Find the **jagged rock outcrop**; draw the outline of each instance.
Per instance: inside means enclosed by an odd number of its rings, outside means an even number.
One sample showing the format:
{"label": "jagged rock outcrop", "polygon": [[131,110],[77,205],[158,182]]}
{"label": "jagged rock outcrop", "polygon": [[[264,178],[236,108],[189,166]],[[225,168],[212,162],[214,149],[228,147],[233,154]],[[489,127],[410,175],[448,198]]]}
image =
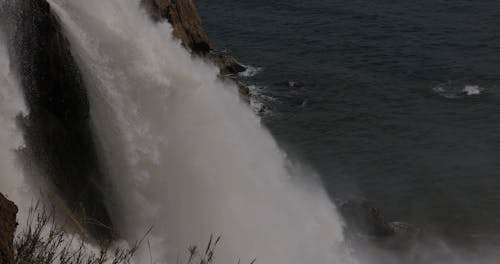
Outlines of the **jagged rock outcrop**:
{"label": "jagged rock outcrop", "polygon": [[12,202],[8,200],[0,193],[0,264],[14,264],[14,250],[13,246],[14,234],[17,226],[16,217],[18,210],[17,206]]}
{"label": "jagged rock outcrop", "polygon": [[246,68],[232,56],[228,54],[222,53],[211,52],[209,57],[212,62],[217,66],[218,66],[222,75],[232,75],[237,74],[246,70]]}
{"label": "jagged rock outcrop", "polygon": [[18,0],[10,2],[8,14],[14,14],[15,22],[10,33],[10,53],[13,57],[14,67],[19,73],[26,103],[29,110],[29,115],[18,119],[18,125],[23,131],[26,147],[20,151],[21,158],[25,161],[27,167],[35,167],[51,178],[51,183],[57,186],[56,190],[64,200],[75,219],[79,219],[92,235],[99,239],[106,239],[110,238],[112,224],[104,203],[102,185],[103,177],[98,158],[90,122],[89,102],[87,97],[86,88],[75,60],[71,53],[70,45],[57,19],[52,12],[46,0]]}

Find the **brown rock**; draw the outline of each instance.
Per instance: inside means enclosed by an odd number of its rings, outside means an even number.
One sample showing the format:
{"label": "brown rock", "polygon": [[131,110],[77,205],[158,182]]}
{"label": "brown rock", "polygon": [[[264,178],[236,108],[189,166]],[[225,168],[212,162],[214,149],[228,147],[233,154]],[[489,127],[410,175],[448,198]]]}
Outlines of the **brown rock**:
{"label": "brown rock", "polygon": [[5,264],[14,264],[14,250],[13,245],[14,235],[17,224],[16,220],[16,216],[18,209],[16,205],[12,202],[8,200],[0,193],[0,263]]}
{"label": "brown rock", "polygon": [[210,58],[212,60],[214,64],[220,68],[220,72],[222,75],[235,74],[246,71],[246,68],[232,56],[227,54],[218,54],[216,55],[211,55]]}
{"label": "brown rock", "polygon": [[206,54],[213,48],[203,27],[195,6],[193,0],[143,0],[144,5],[148,8],[155,20],[159,21],[166,19],[173,25],[173,34],[181,40],[183,44],[197,54]]}
{"label": "brown rock", "polygon": [[236,80],[234,80],[238,88],[239,93],[242,100],[248,103],[250,103],[250,90],[248,86]]}

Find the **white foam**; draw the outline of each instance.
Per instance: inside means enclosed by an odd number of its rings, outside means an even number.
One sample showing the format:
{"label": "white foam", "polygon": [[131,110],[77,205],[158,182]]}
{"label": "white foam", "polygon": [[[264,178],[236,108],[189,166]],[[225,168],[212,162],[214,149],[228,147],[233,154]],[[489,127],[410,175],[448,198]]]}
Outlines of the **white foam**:
{"label": "white foam", "polygon": [[475,96],[480,95],[484,92],[485,88],[481,87],[477,85],[466,85],[462,86],[454,84],[451,82],[443,84],[433,87],[433,91],[442,96],[448,99],[458,99],[471,96]]}
{"label": "white foam", "polygon": [[258,74],[262,69],[261,67],[254,67],[250,65],[241,65],[246,68],[246,70],[237,74],[241,77],[252,77]]}
{"label": "white foam", "polygon": [[468,96],[477,95],[481,94],[484,89],[485,88],[480,87],[477,85],[466,85],[463,89],[462,91]]}

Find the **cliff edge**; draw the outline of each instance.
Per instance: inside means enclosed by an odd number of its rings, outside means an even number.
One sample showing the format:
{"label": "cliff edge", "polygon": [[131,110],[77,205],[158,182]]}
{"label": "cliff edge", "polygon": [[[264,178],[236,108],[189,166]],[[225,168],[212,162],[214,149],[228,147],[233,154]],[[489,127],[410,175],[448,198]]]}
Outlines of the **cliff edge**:
{"label": "cliff edge", "polygon": [[[193,0],[142,0],[144,5],[151,15],[154,21],[168,20],[173,28],[173,35],[181,40],[184,46],[193,53],[202,57],[206,57],[213,63],[220,68],[221,75],[235,75],[247,69],[232,56],[223,52],[215,52],[214,48],[210,41],[208,36],[204,29],[200,18],[198,14]],[[244,85],[238,84],[241,94],[248,93],[248,88],[241,89]]]}
{"label": "cliff edge", "polygon": [[12,202],[8,200],[0,193],[0,263],[5,264],[14,264],[14,250],[13,245],[14,235],[17,224],[16,220],[16,216],[18,209],[16,205]]}
{"label": "cliff edge", "polygon": [[209,53],[213,48],[200,20],[193,0],[142,0],[146,7],[150,12],[154,20],[159,21],[167,19],[173,27],[173,34],[182,41],[185,46],[195,53],[203,55]]}

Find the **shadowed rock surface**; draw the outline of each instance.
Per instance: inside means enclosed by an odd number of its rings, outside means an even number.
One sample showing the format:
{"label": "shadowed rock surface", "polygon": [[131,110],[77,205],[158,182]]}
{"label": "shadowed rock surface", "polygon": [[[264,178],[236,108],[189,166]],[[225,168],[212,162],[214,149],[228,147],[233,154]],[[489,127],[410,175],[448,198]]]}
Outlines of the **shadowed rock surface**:
{"label": "shadowed rock surface", "polygon": [[0,263],[5,264],[14,264],[14,250],[13,246],[14,234],[17,226],[16,217],[18,210],[17,206],[12,202],[8,200],[0,193]]}
{"label": "shadowed rock surface", "polygon": [[19,73],[24,95],[30,114],[25,117],[19,117],[18,122],[24,134],[26,147],[19,152],[27,166],[38,168],[51,179],[51,183],[56,186],[56,190],[64,199],[68,208],[82,223],[94,237],[100,240],[111,238],[112,224],[104,203],[102,185],[103,177],[98,160],[89,117],[89,104],[84,83],[77,65],[70,51],[70,44],[64,35],[57,19],[51,12],[49,4],[44,0],[20,0],[1,9],[14,16],[10,31],[10,52],[14,67]]}

